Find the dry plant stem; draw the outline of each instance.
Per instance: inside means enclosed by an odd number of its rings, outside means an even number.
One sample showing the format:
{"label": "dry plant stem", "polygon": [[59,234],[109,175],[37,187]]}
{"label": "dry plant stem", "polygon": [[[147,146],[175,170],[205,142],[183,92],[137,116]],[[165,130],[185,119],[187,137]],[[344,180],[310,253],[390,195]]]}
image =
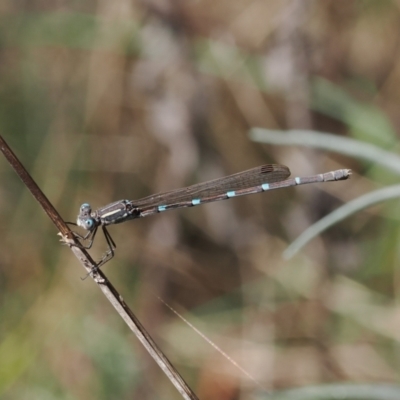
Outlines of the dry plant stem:
{"label": "dry plant stem", "polygon": [[122,297],[108,280],[101,270],[91,273],[95,269],[96,264],[85,249],[76,246],[78,243],[72,232],[56,210],[12,151],[4,140],[0,134],[0,149],[16,172],[56,226],[59,231],[63,242],[67,244],[83,266],[97,284],[107,298],[129,327],[135,334],[147,350],[174,385],[181,394],[184,399],[197,399],[197,397],[192,391],[177,371],[157,346],[136,317],[123,300]]}
{"label": "dry plant stem", "polygon": [[[96,264],[86,259],[85,255],[86,251],[73,245],[71,249],[84,267],[85,267],[104,294],[120,315],[125,322],[134,333],[153,358],[168,377],[180,393],[184,399],[197,399],[197,397],[191,390],[183,379],[167,358],[158,347],[137,318],[126,304],[122,297],[105,276],[100,269],[95,273],[90,273],[95,268]],[[74,242],[63,236],[63,241],[70,245]]]}

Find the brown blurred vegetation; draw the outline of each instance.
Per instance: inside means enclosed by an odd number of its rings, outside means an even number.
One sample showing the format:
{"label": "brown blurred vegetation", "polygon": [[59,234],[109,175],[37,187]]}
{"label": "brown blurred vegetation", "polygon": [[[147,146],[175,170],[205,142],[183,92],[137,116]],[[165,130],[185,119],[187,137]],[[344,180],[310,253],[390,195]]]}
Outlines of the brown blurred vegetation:
{"label": "brown blurred vegetation", "polygon": [[[339,168],[354,168],[351,181],[294,188],[167,213],[109,228],[118,247],[115,259],[104,269],[153,337],[201,399],[246,399],[258,386],[190,329],[157,299],[158,295],[175,308],[266,388],[279,389],[338,382],[398,382],[400,365],[398,291],[399,273],[399,208],[393,201],[355,215],[315,239],[297,257],[285,262],[281,254],[290,242],[321,217],[353,198],[396,180],[394,176],[363,161],[306,148],[269,146],[249,141],[248,130],[255,126],[276,129],[311,129],[352,137],[397,152],[400,121],[400,1],[373,1],[171,0],[58,2],[32,1],[4,1],[0,6],[0,131],[65,219],[74,221],[81,203],[88,202],[95,208],[119,199],[132,199],[226,175],[269,162],[287,164],[295,175],[307,175]],[[177,392],[89,279],[81,282],[82,271],[66,247],[60,246],[54,228],[2,157],[0,157],[0,323],[0,399],[176,399]],[[106,244],[99,236],[91,254],[100,256]]]}

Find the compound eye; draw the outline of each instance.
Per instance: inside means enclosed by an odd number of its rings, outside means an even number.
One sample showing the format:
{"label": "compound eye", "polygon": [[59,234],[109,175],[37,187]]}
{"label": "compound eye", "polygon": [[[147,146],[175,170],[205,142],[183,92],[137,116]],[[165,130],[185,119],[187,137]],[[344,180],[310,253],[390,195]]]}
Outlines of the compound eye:
{"label": "compound eye", "polygon": [[92,230],[94,227],[95,226],[94,221],[92,218],[88,218],[90,219],[87,219],[83,221],[84,225],[84,228],[87,230]]}
{"label": "compound eye", "polygon": [[91,211],[91,206],[87,203],[85,203],[81,205],[80,209],[81,213],[90,213]]}

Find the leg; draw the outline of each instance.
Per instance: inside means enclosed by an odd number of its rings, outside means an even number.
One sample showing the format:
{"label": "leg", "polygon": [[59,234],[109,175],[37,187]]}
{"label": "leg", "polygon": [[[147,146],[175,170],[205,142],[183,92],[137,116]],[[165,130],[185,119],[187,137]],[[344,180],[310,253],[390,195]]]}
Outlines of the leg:
{"label": "leg", "polygon": [[108,249],[106,253],[104,254],[102,258],[84,279],[86,279],[88,275],[94,272],[97,272],[100,268],[114,257],[114,250],[116,247],[116,245],[111,236],[104,225],[103,224],[102,228],[104,235],[108,245]]}
{"label": "leg", "polygon": [[[74,236],[78,239],[84,241],[88,240],[89,238],[89,244],[87,245],[83,245],[81,242],[79,246],[78,247],[88,250],[89,249],[92,247],[97,230],[98,227],[95,227],[95,229],[91,231],[87,232],[88,233],[84,236],[83,236],[78,233],[74,231],[73,232]],[[65,222],[69,225],[72,225],[77,226],[77,224],[72,222]]]}
{"label": "leg", "polygon": [[116,247],[116,245],[108,231],[104,225],[103,224],[102,228],[104,235],[108,245],[108,251],[103,255],[102,259],[95,268],[99,268],[114,257],[114,250]]}

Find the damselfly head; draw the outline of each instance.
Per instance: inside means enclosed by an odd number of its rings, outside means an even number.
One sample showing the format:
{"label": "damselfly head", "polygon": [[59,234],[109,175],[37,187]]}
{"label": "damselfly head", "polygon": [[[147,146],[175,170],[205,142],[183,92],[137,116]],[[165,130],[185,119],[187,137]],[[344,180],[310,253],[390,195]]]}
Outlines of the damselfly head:
{"label": "damselfly head", "polygon": [[91,217],[91,206],[87,203],[85,203],[81,205],[79,214],[77,218],[77,225],[85,229],[90,231],[94,229],[96,226],[95,220]]}

